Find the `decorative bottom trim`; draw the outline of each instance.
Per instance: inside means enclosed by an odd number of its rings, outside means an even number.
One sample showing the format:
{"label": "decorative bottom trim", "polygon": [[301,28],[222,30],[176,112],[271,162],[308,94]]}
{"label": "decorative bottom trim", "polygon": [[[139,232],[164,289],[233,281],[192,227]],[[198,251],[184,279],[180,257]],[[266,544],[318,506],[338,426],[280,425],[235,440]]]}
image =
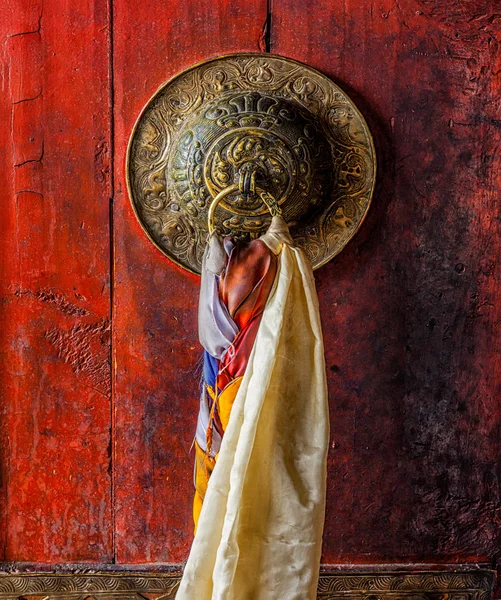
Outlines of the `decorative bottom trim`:
{"label": "decorative bottom trim", "polygon": [[[322,572],[319,579],[318,599],[325,600],[491,600],[494,582],[494,572],[480,569],[449,571],[421,571],[410,567],[407,571],[387,572],[383,570],[375,572],[346,571]],[[0,574],[0,599],[5,600],[170,600],[175,598],[181,577],[179,573],[123,572],[74,573],[46,573]]]}

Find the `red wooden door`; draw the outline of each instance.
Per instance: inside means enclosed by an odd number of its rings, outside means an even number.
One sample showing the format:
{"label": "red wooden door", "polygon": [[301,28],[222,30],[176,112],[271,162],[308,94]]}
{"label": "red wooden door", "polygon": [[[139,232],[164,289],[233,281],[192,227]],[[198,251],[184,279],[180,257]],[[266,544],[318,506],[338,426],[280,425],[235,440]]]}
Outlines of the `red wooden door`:
{"label": "red wooden door", "polygon": [[369,217],[354,241],[335,260],[317,272],[329,380],[332,434],[323,563],[328,564],[441,563],[483,562],[495,565],[500,557],[500,292],[499,195],[501,7],[493,1],[445,2],[430,0],[288,1],[99,0],[68,3],[61,0],[22,0],[7,4],[0,18],[2,42],[1,152],[2,264],[0,554],[3,560],[34,563],[177,564],[185,560],[191,543],[192,441],[198,400],[197,279],[174,266],[149,243],[136,221],[126,191],[124,166],[127,143],[138,112],[161,83],[190,64],[224,52],[270,51],[303,61],[332,77],[357,103],[373,131],[379,163],[378,184]]}

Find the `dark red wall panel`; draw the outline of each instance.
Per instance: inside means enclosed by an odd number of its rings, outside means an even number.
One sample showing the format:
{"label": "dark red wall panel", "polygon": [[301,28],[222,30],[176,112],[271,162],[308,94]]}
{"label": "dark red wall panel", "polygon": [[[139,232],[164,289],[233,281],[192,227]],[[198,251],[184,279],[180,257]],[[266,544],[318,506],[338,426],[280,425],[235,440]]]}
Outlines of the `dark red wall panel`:
{"label": "dark red wall panel", "polygon": [[292,0],[273,5],[272,51],[305,61],[328,74],[352,95],[364,113],[373,132],[380,164],[378,184],[371,213],[359,236],[338,258],[318,272],[317,279],[325,337],[332,421],[328,505],[324,549],[325,563],[491,560],[498,554],[501,543],[500,513],[501,354],[499,340],[501,273],[499,202],[501,183],[499,169],[501,68],[498,38],[501,31],[500,7],[491,2],[343,2]]}
{"label": "dark red wall panel", "polygon": [[110,375],[109,196],[108,19],[106,2],[29,2],[24,0],[4,6],[1,19],[2,93],[0,98],[2,151],[0,176],[2,215],[0,222],[1,263],[0,380],[1,477],[0,558],[10,561],[64,562],[69,561],[108,561],[112,555],[112,517],[109,446],[110,442]]}
{"label": "dark red wall panel", "polygon": [[33,562],[178,563],[186,558],[191,541],[192,443],[198,404],[197,278],[180,271],[153,247],[137,223],[129,203],[125,179],[125,150],[135,119],[158,85],[192,63],[227,52],[268,50],[307,62],[333,78],[353,97],[373,130],[379,163],[377,189],[369,216],[353,243],[316,275],[324,327],[332,419],[328,504],[323,561],[327,563],[465,562],[498,560],[501,545],[500,460],[500,218],[500,8],[493,2],[284,0],[210,0],[60,2],[23,0],[5,7],[1,16],[0,183],[3,211],[0,226],[1,261],[0,382],[0,560]]}
{"label": "dark red wall panel", "polygon": [[167,2],[116,0],[114,4],[115,157],[114,250],[115,271],[113,331],[114,339],[116,439],[115,450],[116,540],[118,561],[127,563],[148,562],[178,562],[186,559],[192,539],[192,519],[191,515],[193,456],[190,452],[198,409],[198,381],[197,364],[201,353],[197,336],[198,279],[179,270],[153,247],[135,220],[126,191],[125,172],[126,147],[134,122],[144,104],[163,82],[191,64],[221,53],[258,50],[266,17],[266,1],[226,1],[198,2],[179,0]]}

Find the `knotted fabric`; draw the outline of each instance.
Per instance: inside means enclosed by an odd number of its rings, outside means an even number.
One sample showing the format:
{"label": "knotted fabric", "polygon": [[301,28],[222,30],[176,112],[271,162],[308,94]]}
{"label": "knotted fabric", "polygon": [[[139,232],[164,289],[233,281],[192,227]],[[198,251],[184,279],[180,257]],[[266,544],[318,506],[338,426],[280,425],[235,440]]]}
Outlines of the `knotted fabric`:
{"label": "knotted fabric", "polygon": [[[315,600],[317,587],[325,506],[326,460],[329,431],[324,355],[318,305],[311,264],[301,250],[291,246],[289,234],[273,234],[261,238],[277,257],[276,272],[243,374],[226,384],[237,388],[228,411],[220,411],[219,420],[223,430],[218,451],[212,458],[205,448],[198,447],[197,461],[211,459],[209,477],[205,485],[196,534],[176,600]],[[212,373],[214,383],[220,375]],[[219,396],[216,383],[216,404]]]}

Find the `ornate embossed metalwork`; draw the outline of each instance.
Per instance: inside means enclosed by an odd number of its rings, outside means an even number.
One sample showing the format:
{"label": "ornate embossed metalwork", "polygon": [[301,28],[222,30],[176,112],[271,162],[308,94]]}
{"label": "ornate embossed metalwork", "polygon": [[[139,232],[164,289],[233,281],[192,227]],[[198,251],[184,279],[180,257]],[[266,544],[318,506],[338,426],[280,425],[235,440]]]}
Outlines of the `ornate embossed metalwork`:
{"label": "ornate embossed metalwork", "polygon": [[[341,251],[360,225],[370,204],[375,181],[375,152],[367,125],[354,104],[341,89],[325,76],[304,64],[269,54],[237,54],[214,59],[184,71],[160,88],[146,106],[136,124],[129,144],[127,170],[129,191],[136,214],[149,237],[164,254],[190,271],[199,272],[207,234],[207,215],[212,200],[228,187],[239,184],[239,189],[223,197],[214,222],[221,231],[231,235],[255,237],[263,233],[270,221],[268,210],[254,187],[259,187],[275,198],[291,228],[295,241],[304,248],[315,267],[319,267]],[[252,178],[248,175],[252,164]]]}
{"label": "ornate embossed metalwork", "polygon": [[[339,572],[321,574],[318,589],[318,600],[489,600],[492,595],[494,576],[493,571],[471,570],[472,571],[396,572]],[[25,598],[45,600],[145,600],[174,600],[180,581],[180,574],[122,572],[5,574],[0,575],[0,600],[21,600]]]}

